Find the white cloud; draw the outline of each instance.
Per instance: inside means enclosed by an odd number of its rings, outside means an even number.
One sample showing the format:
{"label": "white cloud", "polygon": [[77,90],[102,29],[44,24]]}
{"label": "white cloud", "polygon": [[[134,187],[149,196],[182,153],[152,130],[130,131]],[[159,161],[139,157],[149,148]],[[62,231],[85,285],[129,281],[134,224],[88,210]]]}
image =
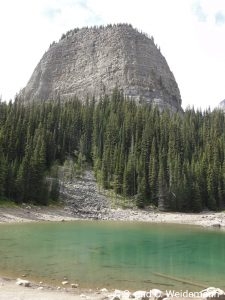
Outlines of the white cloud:
{"label": "white cloud", "polygon": [[9,0],[0,2],[0,33],[2,41],[0,49],[0,94],[5,98],[13,97],[27,82],[34,68],[53,40],[58,40],[62,34],[71,29],[78,27],[123,22],[130,23],[134,26],[154,37],[174,74],[180,88],[184,106],[189,104],[203,107],[214,106],[225,97],[224,75],[225,63],[224,55],[225,51],[225,27],[222,20],[225,10],[225,0],[219,0],[169,0],[90,0]]}

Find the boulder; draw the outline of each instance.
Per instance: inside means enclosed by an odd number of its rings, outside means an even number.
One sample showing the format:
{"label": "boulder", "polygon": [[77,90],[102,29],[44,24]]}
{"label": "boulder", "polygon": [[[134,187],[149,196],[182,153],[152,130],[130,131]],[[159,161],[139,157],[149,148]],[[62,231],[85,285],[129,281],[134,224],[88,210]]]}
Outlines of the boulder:
{"label": "boulder", "polygon": [[215,298],[219,300],[225,300],[225,292],[222,290],[218,288],[212,287],[210,287],[206,289],[201,291],[200,293],[201,293],[204,299],[211,300],[215,300]]}
{"label": "boulder", "polygon": [[80,294],[81,299],[82,298],[86,298],[86,295],[84,294]]}
{"label": "boulder", "polygon": [[139,290],[141,291],[137,291],[132,294],[132,298],[133,297],[136,299],[142,300],[146,300],[150,298],[148,296],[146,292],[147,291],[143,291]]}
{"label": "boulder", "polygon": [[157,289],[153,289],[151,290],[150,291],[151,297],[155,298],[153,299],[161,300],[165,298],[166,298],[166,296],[161,290]]}
{"label": "boulder", "polygon": [[110,299],[111,300],[120,300],[121,298],[121,296],[119,295],[112,295]]}
{"label": "boulder", "polygon": [[22,279],[18,278],[17,279],[16,284],[22,286],[26,287],[30,287],[31,283],[27,280]]}

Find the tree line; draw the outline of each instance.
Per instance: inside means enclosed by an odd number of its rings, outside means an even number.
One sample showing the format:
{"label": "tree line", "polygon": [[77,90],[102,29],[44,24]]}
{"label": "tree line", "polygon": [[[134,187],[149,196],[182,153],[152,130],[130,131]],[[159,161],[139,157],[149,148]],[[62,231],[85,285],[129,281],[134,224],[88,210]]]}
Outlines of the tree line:
{"label": "tree line", "polygon": [[150,205],[162,206],[167,209],[178,211],[191,211],[198,212],[206,208],[213,210],[223,209],[225,202],[225,119],[223,111],[217,110],[196,111],[192,109],[188,109],[183,113],[160,112],[157,108],[149,105],[139,105],[129,99],[124,98],[123,94],[116,89],[111,96],[105,96],[97,102],[93,99],[82,102],[75,98],[67,102],[53,101],[41,102],[25,105],[16,100],[14,103],[0,103],[0,199],[10,199],[19,203],[23,202],[41,204],[47,204],[50,199],[56,200],[58,196],[57,169],[53,167],[63,164],[68,157],[73,158],[77,167],[84,163],[93,169],[98,182],[103,188],[112,190],[117,194],[124,196],[136,202],[137,206],[142,207]]}

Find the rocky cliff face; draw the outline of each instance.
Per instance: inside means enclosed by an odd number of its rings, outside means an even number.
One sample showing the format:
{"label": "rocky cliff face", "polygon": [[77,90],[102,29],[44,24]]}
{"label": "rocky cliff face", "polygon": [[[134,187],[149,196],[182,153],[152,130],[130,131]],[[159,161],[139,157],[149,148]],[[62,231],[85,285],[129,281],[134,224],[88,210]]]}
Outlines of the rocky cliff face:
{"label": "rocky cliff face", "polygon": [[225,110],[225,99],[219,103],[218,108],[222,110]]}
{"label": "rocky cliff face", "polygon": [[94,96],[98,99],[105,93],[111,94],[113,90],[116,87],[122,90],[126,96],[134,98],[138,102],[147,102],[156,104],[163,108],[168,108],[174,111],[181,110],[181,99],[179,89],[172,73],[169,68],[165,59],[158,48],[154,44],[153,38],[149,38],[144,34],[140,33],[129,25],[121,24],[107,27],[75,29],[62,36],[61,40],[57,43],[53,43],[44,55],[34,71],[27,85],[22,91],[20,96],[26,102],[31,101],[53,99],[57,98],[66,99],[76,96],[81,99]]}

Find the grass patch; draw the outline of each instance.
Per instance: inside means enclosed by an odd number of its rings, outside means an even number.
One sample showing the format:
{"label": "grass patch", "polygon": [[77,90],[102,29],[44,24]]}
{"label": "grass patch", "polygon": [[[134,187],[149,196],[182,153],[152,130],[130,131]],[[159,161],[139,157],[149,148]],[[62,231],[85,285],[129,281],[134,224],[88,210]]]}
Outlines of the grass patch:
{"label": "grass patch", "polygon": [[65,206],[65,205],[64,201],[60,200],[55,201],[57,200],[51,200],[51,199],[47,202],[49,203],[45,206],[48,207],[57,208],[61,208]]}
{"label": "grass patch", "polygon": [[125,197],[121,195],[116,194],[113,190],[104,190],[104,192],[105,196],[109,198],[111,203],[111,208],[115,209],[117,208],[128,209],[132,209],[137,208],[135,199],[131,197]]}
{"label": "grass patch", "polygon": [[18,205],[13,201],[9,199],[4,198],[0,198],[0,208],[2,207],[7,208],[11,208],[18,207]]}
{"label": "grass patch", "polygon": [[50,200],[47,204],[47,205],[36,204],[32,202],[26,203],[21,203],[17,204],[17,203],[10,199],[4,198],[0,198],[0,208],[18,208],[20,207],[25,208],[26,206],[33,207],[41,207],[41,206],[45,207],[58,208],[62,208],[64,207],[64,203],[61,201]]}

